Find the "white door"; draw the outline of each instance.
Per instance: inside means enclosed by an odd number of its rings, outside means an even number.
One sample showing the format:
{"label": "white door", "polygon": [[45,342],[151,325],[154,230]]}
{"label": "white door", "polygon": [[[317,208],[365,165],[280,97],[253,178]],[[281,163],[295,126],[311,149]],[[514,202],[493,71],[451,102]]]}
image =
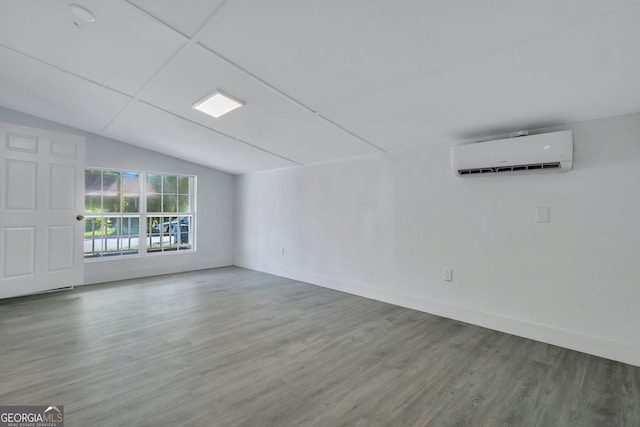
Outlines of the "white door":
{"label": "white door", "polygon": [[83,220],[79,216],[83,211],[85,141],[83,137],[58,133],[0,122],[0,298],[10,297],[81,284],[84,278],[83,251]]}

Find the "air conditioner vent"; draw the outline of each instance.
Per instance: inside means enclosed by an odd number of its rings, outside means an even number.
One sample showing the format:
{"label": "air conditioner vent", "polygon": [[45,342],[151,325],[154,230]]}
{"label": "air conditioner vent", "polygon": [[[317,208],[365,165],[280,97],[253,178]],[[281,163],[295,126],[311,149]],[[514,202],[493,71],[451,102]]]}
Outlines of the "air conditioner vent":
{"label": "air conditioner vent", "polygon": [[523,171],[532,170],[547,169],[560,168],[561,166],[560,162],[555,162],[551,163],[543,163],[523,165],[518,165],[502,167],[483,168],[471,169],[462,169],[458,170],[459,175],[476,174],[482,174],[493,173],[506,172]]}

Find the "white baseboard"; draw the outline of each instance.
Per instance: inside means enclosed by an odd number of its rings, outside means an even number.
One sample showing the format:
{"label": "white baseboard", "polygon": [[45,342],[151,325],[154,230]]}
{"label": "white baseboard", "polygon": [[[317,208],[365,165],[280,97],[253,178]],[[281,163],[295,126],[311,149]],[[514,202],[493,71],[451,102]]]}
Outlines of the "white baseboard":
{"label": "white baseboard", "polygon": [[547,325],[533,323],[514,318],[478,311],[463,307],[448,305],[420,297],[402,294],[384,289],[368,287],[358,283],[349,282],[302,271],[298,271],[279,267],[274,268],[265,266],[246,265],[236,262],[237,266],[276,275],[319,286],[432,314],[476,325],[530,339],[633,365],[640,366],[640,347],[621,342],[613,341],[605,338],[562,329]]}

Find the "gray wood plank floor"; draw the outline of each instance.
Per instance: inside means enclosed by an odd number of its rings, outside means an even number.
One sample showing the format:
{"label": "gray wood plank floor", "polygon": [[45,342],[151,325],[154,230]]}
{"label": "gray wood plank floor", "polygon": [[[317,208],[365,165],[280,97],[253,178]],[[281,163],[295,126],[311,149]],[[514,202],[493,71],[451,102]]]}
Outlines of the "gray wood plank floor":
{"label": "gray wood plank floor", "polygon": [[0,300],[0,405],[35,404],[64,404],[67,426],[546,426],[640,426],[640,368],[379,302],[240,268],[232,267],[87,287],[68,292]]}

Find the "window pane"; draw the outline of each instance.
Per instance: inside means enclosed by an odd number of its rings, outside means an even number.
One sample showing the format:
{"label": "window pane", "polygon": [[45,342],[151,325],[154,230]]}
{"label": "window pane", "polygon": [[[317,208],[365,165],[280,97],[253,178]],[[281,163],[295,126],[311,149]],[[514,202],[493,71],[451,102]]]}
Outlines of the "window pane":
{"label": "window pane", "polygon": [[121,236],[119,239],[119,243],[123,254],[135,254],[139,253],[139,218],[127,217],[122,218],[122,229]]}
{"label": "window pane", "polygon": [[104,219],[106,227],[106,234],[104,238],[105,255],[112,255],[121,252],[121,244],[119,237],[118,237],[122,229],[122,219],[118,217],[107,217]]}
{"label": "window pane", "polygon": [[147,219],[147,252],[154,252],[161,251],[161,238],[160,236],[162,232],[162,218],[157,216],[148,216]]}
{"label": "window pane", "polygon": [[[161,231],[160,241],[160,245],[163,251],[171,249],[175,242],[174,243],[175,228],[177,225],[177,217],[173,217],[165,216],[161,225],[160,231]],[[175,250],[175,245],[173,247]]]}
{"label": "window pane", "polygon": [[104,243],[105,243],[103,256],[107,256],[120,255],[121,249],[120,243],[118,238],[116,237],[110,237],[112,238],[107,238]]}
{"label": "window pane", "polygon": [[148,195],[147,198],[147,212],[162,212],[162,198],[161,194],[154,194],[152,195]]}
{"label": "window pane", "polygon": [[102,171],[98,170],[85,170],[85,194],[100,194],[102,187]]}
{"label": "window pane", "polygon": [[86,258],[93,258],[101,256],[102,248],[102,240],[103,230],[102,226],[103,222],[101,218],[86,218],[85,221],[84,244],[84,254]]}
{"label": "window pane", "polygon": [[99,218],[86,218],[85,221],[85,237],[97,235],[101,235],[102,234],[101,227],[101,219]]}
{"label": "window pane", "polygon": [[139,227],[139,218],[135,218],[131,217],[132,218],[123,218],[123,230],[122,234],[130,236],[138,236],[140,232]]}
{"label": "window pane", "polygon": [[139,187],[140,178],[138,173],[129,172],[125,172],[121,175],[123,175],[123,188],[124,194],[130,196],[135,195],[139,195],[140,191],[140,185]]}
{"label": "window pane", "polygon": [[125,172],[122,177],[123,181],[123,196],[122,211],[128,213],[139,212],[139,195],[140,191],[139,182],[140,184],[139,174],[130,172]]}
{"label": "window pane", "polygon": [[86,195],[85,198],[85,211],[87,212],[91,212],[96,213],[101,212],[101,196],[99,195]]}
{"label": "window pane", "polygon": [[131,255],[139,253],[139,246],[138,242],[139,242],[138,238],[134,238],[126,236],[120,238],[120,246],[122,250],[122,255]]}
{"label": "window pane", "polygon": [[177,177],[175,176],[163,176],[163,193],[166,194],[177,194]]}
{"label": "window pane", "polygon": [[85,237],[84,242],[84,258],[96,258],[101,256],[102,250],[102,238],[99,236],[95,237]]}
{"label": "window pane", "polygon": [[106,235],[109,236],[115,236],[121,234],[121,218],[117,217],[107,217],[106,219],[105,217],[106,225]]}
{"label": "window pane", "polygon": [[179,207],[179,212],[191,212],[191,197],[189,196],[180,195],[179,197],[178,195]]}
{"label": "window pane", "polygon": [[177,212],[177,196],[175,195],[165,195],[167,194],[163,195],[163,212]]}
{"label": "window pane", "polygon": [[102,175],[102,172],[98,170],[85,170],[85,212],[100,212],[101,210]]}
{"label": "window pane", "polygon": [[145,190],[147,195],[158,194],[162,194],[162,179],[161,175],[147,174],[146,186]]}
{"label": "window pane", "polygon": [[153,216],[154,217],[151,216],[147,217],[147,233],[150,234],[157,234],[161,232],[160,227],[161,229],[161,217]]}
{"label": "window pane", "polygon": [[120,200],[120,196],[105,196],[103,199],[103,211],[109,213],[117,213],[121,212]]}
{"label": "window pane", "polygon": [[126,197],[126,195],[123,199],[122,211],[126,213],[132,213],[139,212],[139,197]]}
{"label": "window pane", "polygon": [[126,237],[119,237],[118,240],[118,245],[120,249],[120,251],[124,254],[129,252],[132,250],[131,245],[131,239]]}
{"label": "window pane", "polygon": [[183,250],[186,249],[190,249],[191,247],[192,236],[191,231],[191,225],[192,221],[190,216],[183,216],[179,218],[180,229],[178,241],[179,243],[179,249]]}
{"label": "window pane", "polygon": [[120,195],[120,180],[121,176],[120,172],[104,171],[103,176],[103,194],[111,196]]}
{"label": "window pane", "polygon": [[103,212],[121,212],[121,190],[120,192],[121,184],[121,176],[120,172],[104,171],[103,176]]}
{"label": "window pane", "polygon": [[177,222],[177,218],[175,217],[164,217],[163,220],[162,228],[162,232],[167,234],[171,233],[173,228],[176,224]]}
{"label": "window pane", "polygon": [[178,193],[181,194],[191,194],[190,188],[190,184],[191,178],[189,177],[178,177]]}

